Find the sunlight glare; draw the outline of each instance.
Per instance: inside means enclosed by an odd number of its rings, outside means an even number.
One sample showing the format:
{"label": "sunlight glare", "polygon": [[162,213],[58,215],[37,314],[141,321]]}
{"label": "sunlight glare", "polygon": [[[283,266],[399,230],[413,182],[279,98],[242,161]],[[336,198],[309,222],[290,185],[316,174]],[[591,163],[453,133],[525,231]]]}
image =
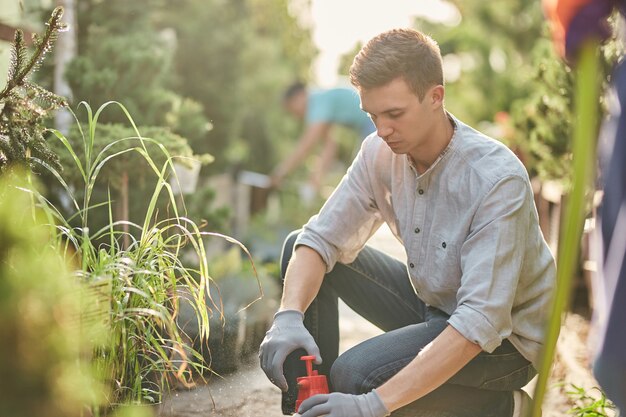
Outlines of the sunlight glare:
{"label": "sunlight glare", "polygon": [[314,73],[319,85],[325,87],[346,83],[346,80],[339,80],[337,74],[337,68],[340,56],[351,50],[359,42],[363,43],[379,33],[397,27],[412,27],[415,17],[421,17],[439,23],[451,26],[458,24],[461,18],[458,9],[450,3],[444,0],[390,0],[384,1],[342,0],[311,0],[311,19],[314,41],[320,52],[314,68]]}

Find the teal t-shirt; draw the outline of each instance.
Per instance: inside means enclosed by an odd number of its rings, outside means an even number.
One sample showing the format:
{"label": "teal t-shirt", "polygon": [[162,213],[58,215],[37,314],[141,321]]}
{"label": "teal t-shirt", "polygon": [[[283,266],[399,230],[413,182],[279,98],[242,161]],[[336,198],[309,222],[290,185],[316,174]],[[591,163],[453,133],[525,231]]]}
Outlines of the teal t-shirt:
{"label": "teal t-shirt", "polygon": [[307,123],[336,123],[356,130],[364,136],[376,130],[370,118],[360,107],[360,98],[355,90],[348,88],[334,88],[326,90],[313,90],[308,94],[306,120]]}

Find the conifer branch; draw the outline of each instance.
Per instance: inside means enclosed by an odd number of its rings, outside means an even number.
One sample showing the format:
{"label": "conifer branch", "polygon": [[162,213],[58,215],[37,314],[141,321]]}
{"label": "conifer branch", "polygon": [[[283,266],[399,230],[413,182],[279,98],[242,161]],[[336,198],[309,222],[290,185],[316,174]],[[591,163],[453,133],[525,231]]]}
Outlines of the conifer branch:
{"label": "conifer branch", "polygon": [[[26,64],[23,63],[26,55],[22,30],[17,30],[15,34],[13,47],[11,68],[9,72],[9,78],[5,87],[0,94],[0,100],[6,98],[11,90],[24,84],[29,74],[40,66],[47,52],[49,52],[53,44],[57,37],[58,33],[67,29],[67,25],[60,22],[63,15],[63,7],[58,7],[54,9],[50,18],[46,24],[47,28],[42,38],[35,38],[35,51]],[[13,77],[10,76],[13,72]]]}
{"label": "conifer branch", "polygon": [[44,160],[48,165],[53,166],[58,170],[62,169],[57,155],[53,153],[46,142],[44,121],[51,111],[68,105],[65,99],[29,81],[29,75],[40,67],[46,55],[51,49],[59,32],[66,29],[66,25],[60,22],[64,10],[59,6],[52,13],[43,36],[33,35],[34,51],[30,57],[25,42],[23,32],[19,30],[15,32],[7,83],[0,93],[0,173],[9,165],[15,163],[23,163],[28,165],[34,170],[33,158]]}

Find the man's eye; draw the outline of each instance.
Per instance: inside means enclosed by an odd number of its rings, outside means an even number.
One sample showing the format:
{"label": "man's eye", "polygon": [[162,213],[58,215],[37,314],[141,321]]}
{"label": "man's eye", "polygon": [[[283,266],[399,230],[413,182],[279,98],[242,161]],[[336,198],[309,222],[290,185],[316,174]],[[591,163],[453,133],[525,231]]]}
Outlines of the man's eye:
{"label": "man's eye", "polygon": [[389,116],[392,119],[396,119],[402,116],[403,113],[390,113]]}

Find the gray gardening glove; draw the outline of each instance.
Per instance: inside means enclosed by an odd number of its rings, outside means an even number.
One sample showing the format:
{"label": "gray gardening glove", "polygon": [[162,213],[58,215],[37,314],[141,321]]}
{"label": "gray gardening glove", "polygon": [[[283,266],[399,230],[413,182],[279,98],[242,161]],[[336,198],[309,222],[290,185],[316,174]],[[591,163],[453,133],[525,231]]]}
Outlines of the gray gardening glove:
{"label": "gray gardening glove", "polygon": [[284,310],[275,314],[273,324],[266,334],[264,339],[260,346],[259,356],[262,368],[269,380],[283,391],[287,391],[288,387],[286,380],[283,373],[283,364],[288,355],[295,350],[299,348],[305,349],[309,355],[316,356],[316,365],[322,362],[319,350],[312,336],[304,326],[303,322],[304,314],[296,310]]}
{"label": "gray gardening glove", "polygon": [[315,417],[319,416],[336,417],[384,417],[390,414],[385,405],[378,395],[376,391],[374,390],[366,394],[356,395],[339,393],[323,394],[313,396],[302,402],[298,412],[303,417]]}

